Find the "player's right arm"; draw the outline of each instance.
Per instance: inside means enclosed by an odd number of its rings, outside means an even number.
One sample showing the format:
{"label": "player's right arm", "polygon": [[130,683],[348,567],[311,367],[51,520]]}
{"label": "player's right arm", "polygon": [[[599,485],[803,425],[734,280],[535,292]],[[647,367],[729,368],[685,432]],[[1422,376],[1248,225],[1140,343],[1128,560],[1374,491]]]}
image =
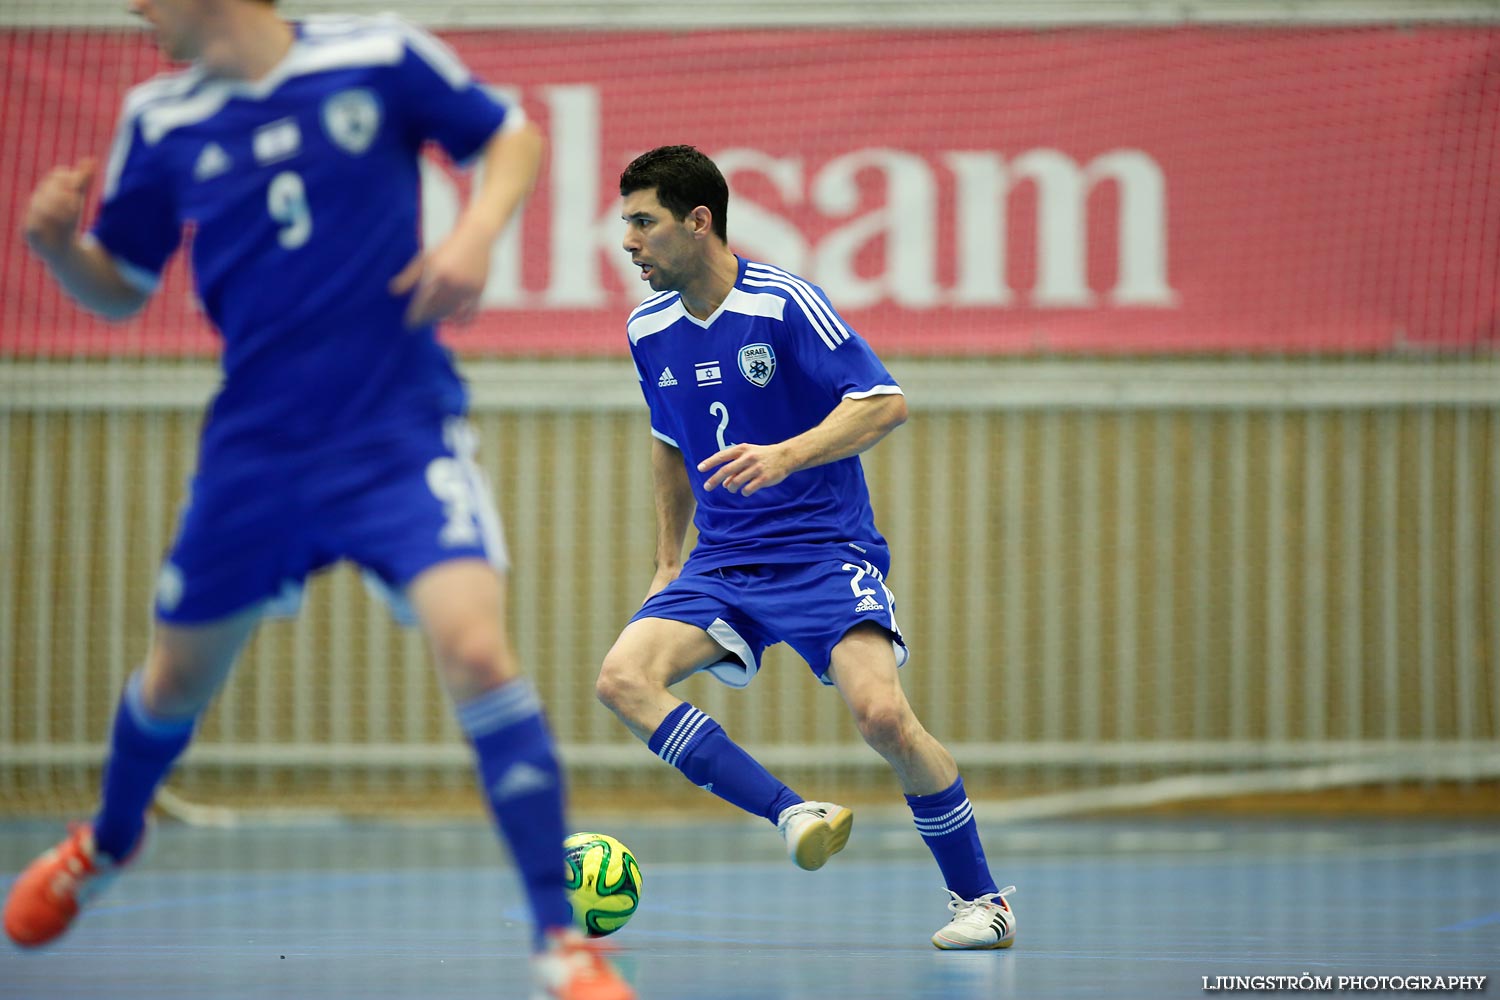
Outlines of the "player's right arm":
{"label": "player's right arm", "polygon": [[681,452],[654,435],[652,441],[652,469],[657,525],[656,570],[647,594],[648,598],[667,586],[680,574],[682,566],[682,550],[695,505],[692,489]]}
{"label": "player's right arm", "polygon": [[93,159],[85,159],[75,165],[55,168],[44,177],[33,193],[25,214],[24,232],[27,245],[44,263],[63,290],[85,308],[108,319],[119,320],[131,316],[145,304],[150,295],[126,281],[113,259],[96,240],[80,234],[80,222],[96,168]]}

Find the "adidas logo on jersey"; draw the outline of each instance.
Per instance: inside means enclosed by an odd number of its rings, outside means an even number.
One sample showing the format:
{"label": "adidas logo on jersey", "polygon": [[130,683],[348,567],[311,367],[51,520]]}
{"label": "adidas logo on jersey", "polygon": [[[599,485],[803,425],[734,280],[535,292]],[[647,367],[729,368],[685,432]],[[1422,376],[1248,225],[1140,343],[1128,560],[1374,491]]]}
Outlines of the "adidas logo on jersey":
{"label": "adidas logo on jersey", "polygon": [[883,606],[879,603],[870,595],[865,595],[858,603],[854,609],[855,613],[883,610]]}
{"label": "adidas logo on jersey", "polygon": [[663,370],[663,371],[657,383],[658,387],[665,387],[676,386],[678,383],[669,366]]}
{"label": "adidas logo on jersey", "polygon": [[491,788],[495,801],[504,801],[551,788],[554,783],[553,779],[539,768],[524,762],[518,762],[510,767]]}
{"label": "adidas logo on jersey", "polygon": [[203,149],[194,166],[193,176],[196,181],[202,182],[218,176],[226,172],[231,167],[231,162],[227,154],[219,144],[210,141]]}

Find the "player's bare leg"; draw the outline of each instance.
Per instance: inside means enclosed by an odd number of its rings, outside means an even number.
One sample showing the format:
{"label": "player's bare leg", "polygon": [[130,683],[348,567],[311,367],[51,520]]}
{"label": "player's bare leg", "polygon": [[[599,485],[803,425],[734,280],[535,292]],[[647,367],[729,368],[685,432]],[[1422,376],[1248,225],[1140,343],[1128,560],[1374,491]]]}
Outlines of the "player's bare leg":
{"label": "player's bare leg", "polygon": [[761,815],[777,825],[793,861],[804,870],[817,870],[846,845],[854,817],[850,810],[832,803],[805,801],[731,741],[714,720],[669,692],[670,686],[724,657],[725,649],[704,630],[676,620],[643,617],[629,623],[605,658],[596,686],[596,694],[641,741],[697,784],[755,815]]}
{"label": "player's bare leg", "polygon": [[174,719],[196,716],[206,709],[229,675],[240,652],[253,634],[261,619],[262,605],[257,605],[216,622],[189,626],[157,622],[142,674],[142,698],[148,711],[161,718]]}
{"label": "player's bare leg", "polygon": [[886,759],[901,782],[918,829],[943,872],[948,886],[951,919],[931,937],[934,945],[944,950],[1006,948],[1015,942],[1016,920],[1003,894],[1014,892],[1014,887],[996,891],[979,839],[972,811],[951,753],[921,725],[902,689],[889,633],[872,623],[854,627],[833,650],[829,675],[845,700],[865,741]]}
{"label": "player's bare leg", "polygon": [[444,561],[418,575],[406,591],[429,642],[439,675],[456,708],[458,719],[474,748],[481,787],[491,813],[510,848],[526,888],[535,930],[533,969],[535,996],[549,1000],[632,1000],[634,992],[596,948],[571,929],[572,915],[564,890],[563,840],[565,835],[562,773],[534,689],[523,679],[505,622],[506,580],[494,566],[479,558]]}
{"label": "player's bare leg", "polygon": [[476,558],[443,562],[419,574],[408,587],[407,596],[418,617],[433,654],[441,683],[456,704],[519,678],[521,671],[505,625],[506,580],[491,564]]}
{"label": "player's bare leg", "polygon": [[663,722],[684,701],[669,692],[669,688],[724,656],[724,649],[704,630],[679,621],[657,618],[643,618],[627,625],[605,657],[596,684],[596,695],[638,739],[647,744]]}
{"label": "player's bare leg", "polygon": [[948,750],[925,730],[913,711],[900,684],[895,655],[888,632],[874,624],[863,624],[851,629],[833,650],[828,675],[846,702],[865,741],[890,764],[907,795],[930,795],[950,786],[958,776],[957,765]]}
{"label": "player's bare leg", "polygon": [[121,870],[138,855],[148,810],[156,790],[189,741],[194,722],[219,689],[260,617],[258,606],[213,623],[187,626],[158,623],[144,667],[127,684],[111,735],[111,749],[106,765],[101,807],[91,822],[71,825],[67,838],[29,864],[12,886],[4,910],[4,930],[17,943],[30,948],[47,944],[65,932],[85,905],[100,894]]}

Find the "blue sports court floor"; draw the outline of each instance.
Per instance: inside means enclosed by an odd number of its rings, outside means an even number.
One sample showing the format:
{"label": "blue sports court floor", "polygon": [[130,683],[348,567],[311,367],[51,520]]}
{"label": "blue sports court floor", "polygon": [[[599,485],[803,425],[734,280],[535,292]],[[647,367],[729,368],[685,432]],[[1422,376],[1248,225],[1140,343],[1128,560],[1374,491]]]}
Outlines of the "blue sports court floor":
{"label": "blue sports court floor", "polygon": [[[927,939],[947,914],[937,872],[907,820],[859,815],[849,849],[817,874],[793,869],[771,827],[749,822],[580,820],[573,827],[614,833],[634,849],[643,866],[643,908],[616,937],[621,964],[645,1000],[922,1000],[1204,997],[1204,976],[1440,976],[1500,974],[1500,831],[1493,823],[1090,820],[989,827],[985,840],[998,878],[1017,884],[1018,945],[1009,952],[941,953]],[[361,824],[219,830],[160,826],[146,862],[117,883],[71,934],[47,952],[25,953],[0,943],[0,997],[239,1000],[428,998],[504,1000],[527,997],[523,914],[515,882],[488,830],[480,825]],[[0,824],[0,868],[5,882],[58,832],[54,824]]]}

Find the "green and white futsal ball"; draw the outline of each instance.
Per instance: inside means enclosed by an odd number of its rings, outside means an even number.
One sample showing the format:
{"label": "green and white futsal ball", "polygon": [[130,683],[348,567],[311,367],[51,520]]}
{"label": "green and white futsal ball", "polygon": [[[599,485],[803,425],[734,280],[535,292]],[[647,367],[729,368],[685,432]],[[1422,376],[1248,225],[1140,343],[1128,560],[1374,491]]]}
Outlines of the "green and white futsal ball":
{"label": "green and white futsal ball", "polygon": [[573,911],[575,924],[590,937],[601,937],[614,933],[628,922],[638,908],[642,878],[639,866],[632,852],[620,841],[605,834],[583,832],[570,835],[564,842],[566,866],[566,889]]}

